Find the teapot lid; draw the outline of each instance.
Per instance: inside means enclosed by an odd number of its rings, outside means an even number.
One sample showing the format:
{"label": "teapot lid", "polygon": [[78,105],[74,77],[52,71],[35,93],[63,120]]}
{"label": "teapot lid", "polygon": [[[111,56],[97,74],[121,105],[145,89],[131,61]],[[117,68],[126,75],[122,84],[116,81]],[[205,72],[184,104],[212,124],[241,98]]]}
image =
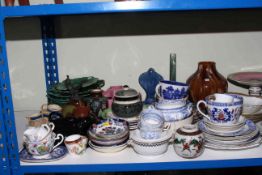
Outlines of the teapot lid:
{"label": "teapot lid", "polygon": [[125,87],[124,89],[120,90],[119,90],[115,93],[115,97],[122,98],[129,98],[136,97],[140,94],[134,89],[130,89],[132,88]]}

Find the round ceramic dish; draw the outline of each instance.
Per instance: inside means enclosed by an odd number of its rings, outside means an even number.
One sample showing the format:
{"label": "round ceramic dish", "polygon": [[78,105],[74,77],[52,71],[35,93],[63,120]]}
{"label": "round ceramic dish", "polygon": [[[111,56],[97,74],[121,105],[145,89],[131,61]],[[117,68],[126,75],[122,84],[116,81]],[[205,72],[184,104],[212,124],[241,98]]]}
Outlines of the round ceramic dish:
{"label": "round ceramic dish", "polygon": [[125,142],[129,139],[129,135],[127,135],[124,137],[119,139],[111,140],[99,140],[92,138],[90,138],[90,141],[92,141],[94,145],[101,146],[110,146],[117,145],[121,144]]}
{"label": "round ceramic dish", "polygon": [[243,85],[254,87],[261,87],[262,85],[262,72],[235,72],[237,73],[233,73],[229,75],[228,74],[228,79],[229,81],[237,83]]}
{"label": "round ceramic dish", "polygon": [[92,125],[89,130],[88,133],[92,136],[98,138],[108,139],[108,140],[121,138],[125,136],[129,131],[127,122],[125,120],[119,119],[105,119],[107,120],[102,120],[100,123]]}
{"label": "round ceramic dish", "polygon": [[131,137],[130,144],[133,148],[135,152],[141,155],[152,156],[160,155],[166,152],[169,144],[169,142],[172,136],[172,130],[164,131],[159,139],[155,139],[149,140],[145,139],[140,136],[139,130],[136,130],[131,133]]}
{"label": "round ceramic dish", "polygon": [[103,153],[112,153],[121,151],[127,147],[128,146],[127,142],[125,142],[119,145],[109,146],[98,146],[94,144],[90,141],[89,142],[89,146],[96,151]]}
{"label": "round ceramic dish", "polygon": [[156,109],[157,109],[162,112],[162,113],[164,117],[166,122],[172,122],[182,120],[186,118],[192,114],[192,103],[188,103],[186,106],[179,108],[172,108],[168,109],[162,108],[159,107],[157,103],[156,105]]}

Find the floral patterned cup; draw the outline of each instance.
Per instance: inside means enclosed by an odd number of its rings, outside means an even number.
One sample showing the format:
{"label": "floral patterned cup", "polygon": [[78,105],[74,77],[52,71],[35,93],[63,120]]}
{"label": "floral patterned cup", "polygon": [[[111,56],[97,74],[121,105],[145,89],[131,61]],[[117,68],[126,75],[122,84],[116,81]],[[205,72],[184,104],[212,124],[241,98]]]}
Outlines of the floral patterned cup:
{"label": "floral patterned cup", "polygon": [[67,137],[66,137],[64,142],[68,150],[71,155],[79,155],[83,154],[86,149],[87,141],[87,137],[77,134],[73,134],[75,135],[71,135]]}
{"label": "floral patterned cup", "polygon": [[155,92],[156,90],[156,95],[161,98],[167,100],[174,100],[186,98],[188,94],[188,90],[189,86],[187,84],[179,82],[164,80],[162,81],[160,81],[158,85],[156,87]]}

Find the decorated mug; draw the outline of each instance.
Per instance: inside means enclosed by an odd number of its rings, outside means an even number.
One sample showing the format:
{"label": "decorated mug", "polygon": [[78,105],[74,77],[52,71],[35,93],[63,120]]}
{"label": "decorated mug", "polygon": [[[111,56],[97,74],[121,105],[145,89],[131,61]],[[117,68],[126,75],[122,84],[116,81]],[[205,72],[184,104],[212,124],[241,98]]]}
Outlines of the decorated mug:
{"label": "decorated mug", "polygon": [[86,149],[87,141],[87,137],[77,134],[73,134],[75,135],[71,135],[67,137],[66,137],[64,142],[68,150],[71,155],[79,155],[83,154],[83,153]]}

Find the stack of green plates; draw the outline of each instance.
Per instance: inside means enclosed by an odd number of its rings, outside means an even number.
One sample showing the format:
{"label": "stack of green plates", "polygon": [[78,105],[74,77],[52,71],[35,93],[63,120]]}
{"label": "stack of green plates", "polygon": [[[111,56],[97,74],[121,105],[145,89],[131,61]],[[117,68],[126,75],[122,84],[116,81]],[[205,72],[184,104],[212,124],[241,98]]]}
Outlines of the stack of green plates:
{"label": "stack of green plates", "polygon": [[73,94],[76,95],[76,94],[84,100],[88,100],[89,96],[90,98],[90,93],[92,89],[101,88],[105,85],[104,80],[101,80],[97,78],[91,76],[89,77],[84,77],[72,79],[69,79],[69,77],[65,80],[61,82],[56,84],[49,89],[47,90],[47,94],[48,102],[51,103],[57,104],[62,106],[67,104],[70,103]]}

